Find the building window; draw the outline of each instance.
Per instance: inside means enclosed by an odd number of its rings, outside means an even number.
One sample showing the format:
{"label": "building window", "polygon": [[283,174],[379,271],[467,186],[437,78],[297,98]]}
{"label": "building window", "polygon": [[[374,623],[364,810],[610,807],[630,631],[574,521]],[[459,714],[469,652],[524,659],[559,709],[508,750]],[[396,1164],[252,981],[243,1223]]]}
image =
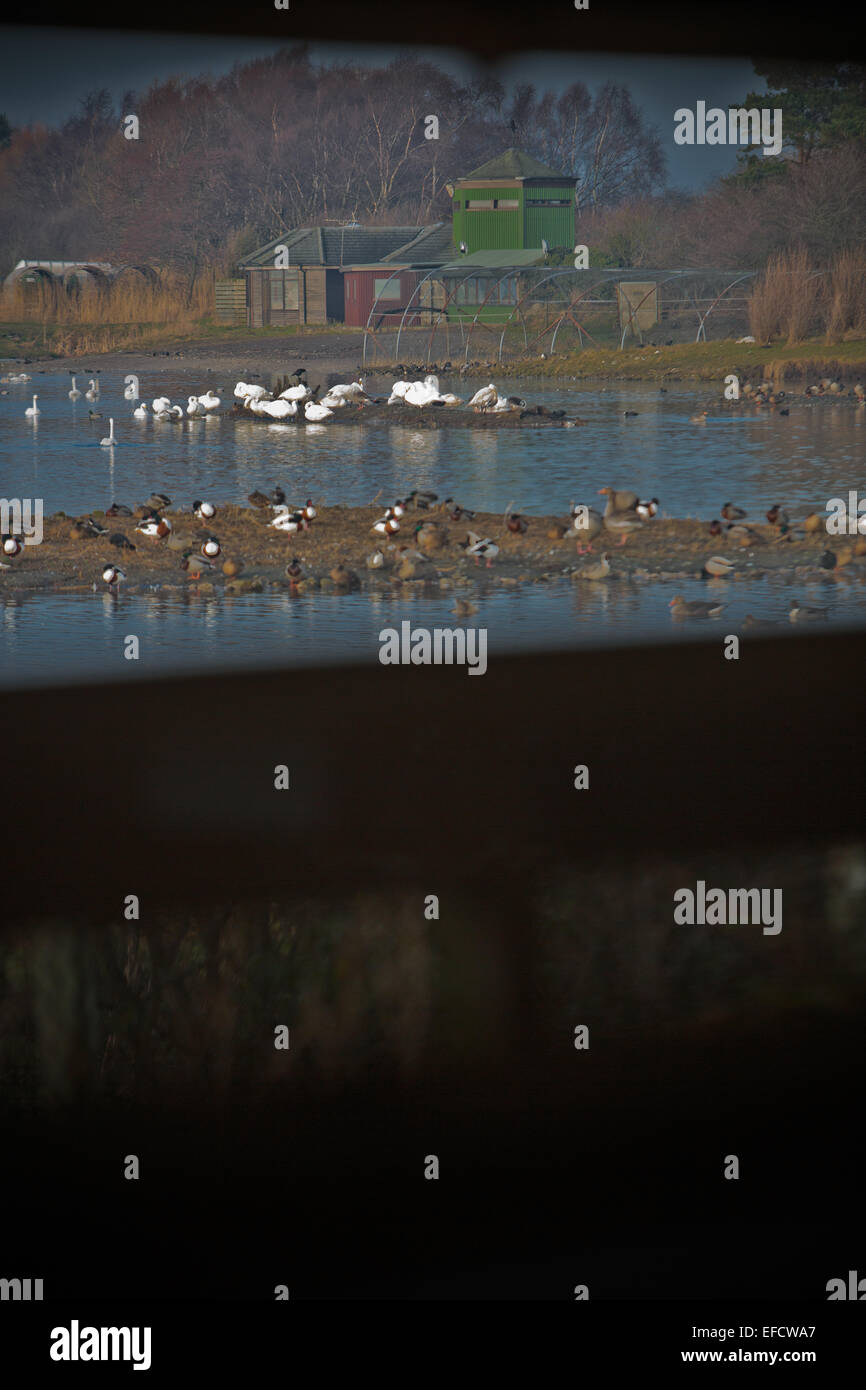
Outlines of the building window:
{"label": "building window", "polygon": [[299,301],[298,290],[298,270],[278,271],[274,270],[269,272],[270,292],[270,305],[271,311],[281,312],[287,310],[297,310]]}
{"label": "building window", "polygon": [[399,300],[401,296],[400,277],[394,279],[384,278],[376,278],[374,281],[374,297],[377,299],[394,299]]}
{"label": "building window", "polygon": [[468,201],[466,205],[468,209],[475,210],[492,210],[494,207],[494,199],[489,199],[485,200],[481,199],[473,199]]}
{"label": "building window", "polygon": [[516,199],[499,199],[494,201],[494,207],[498,210],[517,210],[519,207],[519,201]]}
{"label": "building window", "polygon": [[573,205],[573,199],[527,199],[525,204],[529,207],[568,207]]}

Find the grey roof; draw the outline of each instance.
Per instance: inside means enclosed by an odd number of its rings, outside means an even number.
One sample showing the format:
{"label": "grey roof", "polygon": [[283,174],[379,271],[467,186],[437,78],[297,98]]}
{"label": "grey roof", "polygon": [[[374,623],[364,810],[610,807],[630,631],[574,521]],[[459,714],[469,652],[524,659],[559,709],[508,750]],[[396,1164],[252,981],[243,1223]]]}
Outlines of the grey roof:
{"label": "grey roof", "polygon": [[462,185],[477,180],[509,179],[513,180],[540,179],[567,180],[572,183],[576,183],[575,179],[551,168],[525,152],[512,147],[488,161],[478,168],[458,180]]}
{"label": "grey roof", "polygon": [[303,228],[282,234],[249,255],[240,264],[240,269],[273,266],[276,246],[284,245],[288,250],[288,265],[320,265],[338,267],[361,263],[376,263],[415,242],[434,229],[415,226],[365,226],[354,225],[343,227],[321,227]]}
{"label": "grey roof", "polygon": [[451,222],[440,222],[419,230],[416,236],[405,245],[384,257],[385,262],[415,265],[438,265],[453,256],[453,234]]}

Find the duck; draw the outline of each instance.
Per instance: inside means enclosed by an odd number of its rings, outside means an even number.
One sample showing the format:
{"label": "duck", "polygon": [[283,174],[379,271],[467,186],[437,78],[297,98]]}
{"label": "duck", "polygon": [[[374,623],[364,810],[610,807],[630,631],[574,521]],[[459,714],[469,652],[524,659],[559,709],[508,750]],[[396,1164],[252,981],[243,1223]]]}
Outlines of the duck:
{"label": "duck", "polygon": [[214,560],[200,553],[195,553],[189,549],[184,551],[180,564],[180,568],[189,574],[190,579],[197,580],[203,571],[208,570],[212,571],[215,567]]}
{"label": "duck", "polygon": [[638,416],[638,412],[634,410],[627,410],[629,409],[623,411],[624,418],[632,418]]}
{"label": "duck", "polygon": [[827,619],[828,614],[827,608],[801,605],[795,597],[791,602],[789,609],[789,618],[791,622],[819,621]]}
{"label": "duck", "polygon": [[26,408],[24,413],[26,417],[34,418],[39,416],[41,413],[37,405],[38,395],[34,394],[32,398],[32,405]]}
{"label": "duck", "polygon": [[109,423],[109,435],[100,440],[100,446],[105,447],[113,447],[117,441],[114,432],[114,418],[110,416]]}
{"label": "duck", "polygon": [[89,419],[94,420],[98,420],[104,418],[101,412],[97,412],[89,408],[88,413]]}
{"label": "duck", "polygon": [[690,418],[690,423],[701,424],[706,424],[708,417],[708,411],[704,410],[691,417]]}
{"label": "duck", "polygon": [[457,598],[452,611],[455,616],[464,618],[474,615],[478,610],[478,606],[470,600],[461,598]]}
{"label": "duck", "polygon": [[386,514],[374,523],[371,529],[378,534],[383,535],[393,535],[400,530],[400,524],[397,518]]}
{"label": "duck", "polygon": [[270,527],[288,533],[295,533],[299,531],[309,529],[309,523],[302,510],[292,511],[287,507],[282,510],[268,523]]}
{"label": "duck", "polygon": [[294,557],[286,567],[286,574],[292,584],[296,583],[303,575],[303,569],[298,557]]}
{"label": "duck", "polygon": [[635,510],[637,515],[643,520],[649,520],[656,516],[659,506],[659,501],[656,497],[651,499],[639,501],[636,506]]}
{"label": "duck", "polygon": [[155,512],[142,519],[134,529],[140,533],[156,540],[163,539],[171,533],[171,523]]}
{"label": "duck", "polygon": [[271,507],[271,499],[261,491],[257,490],[248,495],[247,500],[251,505],[257,508]]}
{"label": "duck", "polygon": [[334,411],[329,408],[311,400],[307,400],[304,407],[305,419],[311,423],[319,423],[334,417]]}
{"label": "duck", "polygon": [[192,395],[188,396],[187,416],[192,417],[199,417],[205,415],[205,408],[196,396]]}
{"label": "duck", "polygon": [[287,500],[285,492],[281,486],[275,486],[270,495],[270,501],[274,511],[285,509],[287,504]]}
{"label": "duck", "polygon": [[514,396],[497,396],[496,404],[491,408],[498,413],[522,410],[526,409],[526,401],[521,398]]}
{"label": "duck", "polygon": [[817,513],[812,511],[804,518],[803,527],[806,532],[811,534],[825,529],[825,523],[824,518]]}
{"label": "duck", "polygon": [[346,568],[341,560],[330,572],[330,577],[336,588],[344,589],[356,589],[360,587],[360,582],[357,575],[352,571]]}
{"label": "duck", "polygon": [[310,522],[316,518],[318,514],[315,506],[311,498],[308,497],[305,502],[302,509],[306,519]]}
{"label": "duck", "polygon": [[755,617],[751,614],[746,614],[743,623],[743,627],[751,629],[758,629],[773,628],[779,626],[776,621],[768,619]]}
{"label": "duck", "polygon": [[522,535],[528,531],[529,522],[525,516],[515,513],[508,513],[506,517],[506,522],[507,528],[511,533]]}
{"label": "duck", "polygon": [[112,563],[106,563],[102,572],[102,579],[107,585],[110,591],[115,591],[120,584],[125,581],[127,577],[125,572],[118,566]]}
{"label": "duck", "polygon": [[717,536],[721,535],[723,529],[721,523],[718,519],[713,519],[709,524],[708,530],[710,535]]}
{"label": "duck", "polygon": [[114,502],[105,511],[104,515],[109,518],[122,517],[131,517],[133,514],[131,508],[124,504]]}
{"label": "duck", "polygon": [[17,557],[22,552],[24,544],[21,537],[7,534],[1,537],[3,554],[11,558]]}
{"label": "duck", "polygon": [[81,519],[76,523],[79,530],[83,531],[85,535],[93,537],[99,537],[107,534],[107,529],[97,522],[89,515],[88,517]]}
{"label": "duck", "polygon": [[432,552],[442,549],[445,544],[445,536],[439,523],[433,521],[417,522],[414,531],[416,544],[422,552]]}
{"label": "duck", "polygon": [[734,569],[733,562],[721,556],[713,556],[705,561],[703,568],[703,574],[714,577],[726,577],[733,573]]}
{"label": "duck", "polygon": [[731,523],[726,529],[726,535],[728,539],[739,544],[744,547],[761,543],[762,539],[758,533],[749,525],[738,523]]}
{"label": "duck", "polygon": [[699,617],[714,618],[719,616],[727,605],[710,601],[694,600],[688,601],[682,595],[678,595],[668,602],[674,617]]}
{"label": "duck", "polygon": [[491,382],[487,387],[480,388],[468,402],[468,406],[476,410],[484,410],[493,407],[499,398],[499,394],[494,383]]}
{"label": "duck", "polygon": [[196,517],[202,520],[211,520],[216,514],[216,506],[210,502],[198,500],[193,502],[193,510]]}
{"label": "duck", "polygon": [[478,537],[476,533],[470,532],[466,541],[460,543],[461,547],[466,550],[467,554],[473,556],[477,565],[483,557],[486,561],[486,567],[491,568],[493,559],[499,554],[499,546],[490,537],[482,538]]}
{"label": "duck", "polygon": [[73,401],[79,399],[83,393],[77,388],[75,374],[71,374],[71,388],[68,393],[68,398]]}
{"label": "duck", "polygon": [[582,567],[575,572],[573,578],[595,581],[607,578],[611,572],[609,552],[603,552],[598,561]]}
{"label": "duck", "polygon": [[99,398],[100,393],[98,384],[94,378],[89,381],[89,386],[85,394],[86,400],[95,401]]}
{"label": "duck", "polygon": [[220,397],[215,394],[210,388],[205,394],[198,397],[198,403],[209,413],[219,409],[222,404]]}
{"label": "duck", "polygon": [[213,535],[209,535],[202,543],[200,547],[200,553],[206,559],[213,561],[221,554],[221,547],[218,538]]}
{"label": "duck", "polygon": [[125,534],[118,532],[109,535],[108,543],[118,549],[127,549],[135,551],[136,547],[132,543]]}
{"label": "duck", "polygon": [[414,490],[408,494],[406,501],[406,507],[416,510],[430,510],[438,500],[438,494],[428,491],[420,491]]}
{"label": "duck", "polygon": [[817,562],[819,567],[827,570],[831,570],[837,567],[837,557],[835,553],[828,548],[826,548]]}
{"label": "duck", "polygon": [[133,412],[133,418],[140,419],[144,419],[148,418],[148,411],[146,403],[142,402]]}
{"label": "duck", "polygon": [[152,492],[144,505],[152,511],[161,511],[171,506],[171,498],[165,494],[157,492]]}
{"label": "duck", "polygon": [[721,509],[721,516],[727,521],[732,522],[742,520],[746,515],[746,511],[733,505],[730,501],[724,504]]}
{"label": "duck", "polygon": [[611,487],[607,486],[599,489],[599,495],[607,495],[607,501],[605,512],[605,518],[616,512],[627,512],[634,511],[640,500],[637,493],[625,490],[616,490]]}
{"label": "duck", "polygon": [[365,563],[367,568],[374,569],[384,568],[386,563],[386,558],[384,553],[378,546],[371,554],[366,557]]}
{"label": "duck", "polygon": [[774,504],[766,513],[766,518],[769,523],[773,525],[783,526],[787,525],[789,520],[788,515],[784,512],[779,504]]}
{"label": "duck", "polygon": [[392,516],[398,519],[404,515],[406,510],[406,505],[402,499],[397,499],[394,504],[386,509],[384,515],[386,517]]}

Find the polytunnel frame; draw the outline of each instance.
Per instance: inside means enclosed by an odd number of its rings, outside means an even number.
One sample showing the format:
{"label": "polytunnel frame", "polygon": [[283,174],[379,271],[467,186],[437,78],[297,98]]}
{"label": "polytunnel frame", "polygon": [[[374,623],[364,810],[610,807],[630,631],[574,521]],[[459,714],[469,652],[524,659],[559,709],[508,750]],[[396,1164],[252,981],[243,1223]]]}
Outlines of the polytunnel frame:
{"label": "polytunnel frame", "polygon": [[699,269],[689,269],[675,272],[662,280],[654,282],[652,287],[635,306],[630,306],[629,317],[627,322],[623,328],[620,345],[620,350],[624,350],[625,338],[627,333],[633,322],[635,315],[650,296],[668,283],[691,275],[706,274],[706,272]]}
{"label": "polytunnel frame", "polygon": [[[386,287],[395,277],[399,277],[402,273],[405,267],[398,267],[387,279],[381,291],[375,297],[369,313],[367,323],[365,327],[363,348],[362,355],[362,366],[365,366],[366,362],[367,341],[368,333],[371,332],[370,325],[380,297]],[[375,334],[375,329],[371,331]]]}
{"label": "polytunnel frame", "polygon": [[[395,349],[395,360],[399,360],[400,339],[408,312],[413,300],[423,284],[438,272],[441,272],[441,267],[434,267],[424,276],[417,283],[410,296],[405,310],[404,311],[398,331]],[[419,302],[419,309],[422,307]]]}
{"label": "polytunnel frame", "polygon": [[[473,332],[481,313],[494,290],[505,280],[512,276],[519,267],[510,267],[499,279],[493,282],[478,309],[469,327],[464,354],[464,365],[468,362],[469,349]],[[500,340],[500,350],[499,359],[501,362],[501,346],[506,327],[512,320],[515,314],[520,311],[521,299],[506,320]],[[525,347],[528,351],[528,336],[526,330],[525,320],[521,317],[521,324],[524,334]]]}
{"label": "polytunnel frame", "polygon": [[712,311],[730,290],[743,281],[757,275],[759,271],[750,271],[739,276],[726,287],[716,298],[702,317],[698,310],[699,324],[695,342],[700,342],[702,337],[706,344],[705,323]]}
{"label": "polytunnel frame", "polygon": [[[466,281],[477,274],[477,267],[469,271],[455,286],[451,293],[447,294],[444,302],[440,309],[436,322],[432,325],[427,347],[427,362],[429,366],[433,339],[441,321],[442,315]],[[461,337],[463,334],[463,321],[460,321]],[[449,325],[446,317],[446,327]]]}
{"label": "polytunnel frame", "polygon": [[[517,312],[532,293],[537,291],[547,282],[558,278],[576,273],[577,267],[566,267],[550,273],[534,284],[518,302],[513,312]],[[594,282],[582,291],[578,299],[570,302],[569,309],[574,307],[586,293],[591,292],[597,285],[605,283],[605,277]],[[558,319],[555,326],[550,349],[553,353],[556,336],[566,316],[567,310]],[[500,340],[499,359],[501,363],[506,326],[511,320],[512,314],[506,322]],[[542,337],[548,330],[548,325],[538,337]],[[579,332],[587,331],[581,329],[578,323]]]}

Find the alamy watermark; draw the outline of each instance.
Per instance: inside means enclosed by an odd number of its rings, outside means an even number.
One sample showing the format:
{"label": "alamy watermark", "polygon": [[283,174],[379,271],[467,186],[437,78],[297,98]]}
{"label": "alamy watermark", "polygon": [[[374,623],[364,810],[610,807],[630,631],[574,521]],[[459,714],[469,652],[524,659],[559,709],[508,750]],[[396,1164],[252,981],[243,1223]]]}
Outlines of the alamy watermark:
{"label": "alamy watermark", "polygon": [[43,538],[43,499],[12,499],[0,498],[0,535],[21,537],[26,545],[40,545]]}
{"label": "alamy watermark", "polygon": [[714,888],[707,890],[705,881],[698,880],[695,889],[681,888],[674,891],[674,922],[679,925],[763,925],[763,935],[778,935],[782,929],[782,904],[783,894],[781,889],[735,888],[728,889]]}
{"label": "alamy watermark", "polygon": [[429,665],[454,664],[468,666],[468,675],[484,675],[487,669],[487,629],[413,628],[411,622],[403,620],[399,631],[395,628],[385,628],[379,634],[379,659],[382,664],[400,664]]}
{"label": "alamy watermark", "polygon": [[783,146],[782,125],[783,109],[731,108],[726,111],[720,108],[708,108],[705,101],[697,101],[695,110],[680,108],[674,114],[674,142],[680,145],[729,145],[763,146],[763,155],[780,155]]}

